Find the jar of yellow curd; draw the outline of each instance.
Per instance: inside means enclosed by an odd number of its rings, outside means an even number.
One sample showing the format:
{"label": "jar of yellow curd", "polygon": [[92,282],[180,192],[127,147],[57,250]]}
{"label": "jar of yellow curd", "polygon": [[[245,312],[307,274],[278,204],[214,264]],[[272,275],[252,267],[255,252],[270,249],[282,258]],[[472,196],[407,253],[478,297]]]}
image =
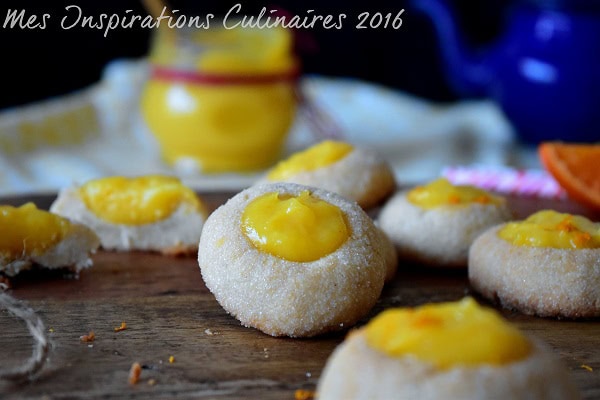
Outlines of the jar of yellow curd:
{"label": "jar of yellow curd", "polygon": [[262,29],[242,28],[226,29],[216,22],[207,29],[188,30],[176,29],[159,29],[155,37],[150,56],[151,72],[142,94],[141,107],[143,119],[159,143],[164,160],[171,165],[190,165],[203,172],[249,171],[262,169],[273,164],[280,156],[295,113],[296,103],[295,86],[299,69],[293,53],[291,33],[283,28]]}

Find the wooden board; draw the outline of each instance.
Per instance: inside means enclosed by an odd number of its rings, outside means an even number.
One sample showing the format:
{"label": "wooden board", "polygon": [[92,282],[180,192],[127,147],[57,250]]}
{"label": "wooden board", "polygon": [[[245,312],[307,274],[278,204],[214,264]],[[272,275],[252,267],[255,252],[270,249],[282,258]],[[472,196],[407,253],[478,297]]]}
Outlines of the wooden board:
{"label": "wooden board", "polygon": [[[101,252],[94,257],[94,266],[76,279],[66,279],[56,274],[28,274],[13,281],[12,295],[29,303],[45,321],[52,344],[49,360],[36,381],[23,384],[0,382],[0,399],[109,399],[118,398],[151,399],[165,398],[180,399],[204,398],[227,399],[253,398],[258,399],[293,399],[295,389],[314,389],[327,358],[344,337],[344,333],[309,339],[274,338],[242,326],[221,308],[203,283],[195,258],[170,258],[154,254]],[[563,361],[586,399],[600,398],[600,321],[566,321],[528,317],[515,312],[503,311],[504,315],[525,331],[545,341]],[[429,302],[453,300],[472,294],[465,271],[445,272],[426,270],[415,265],[403,265],[397,276],[384,290],[381,299],[363,323],[383,309],[393,306],[413,306]],[[25,326],[2,310],[0,314],[0,359],[4,365],[14,365],[29,356],[31,342]],[[518,215],[522,216],[542,207],[590,214],[572,203],[512,198],[511,203]],[[128,370],[135,360],[143,365],[140,382],[134,386],[127,384]],[[6,199],[3,203],[19,204],[32,199],[41,207],[48,207],[53,197],[39,197]],[[226,200],[228,194],[203,195],[212,209]],[[91,330],[95,331],[96,339],[93,343],[82,343],[78,338]],[[118,333],[113,330],[126,321],[127,329]],[[174,363],[169,363],[169,356],[174,356]],[[147,384],[150,379],[156,380],[154,385]]]}

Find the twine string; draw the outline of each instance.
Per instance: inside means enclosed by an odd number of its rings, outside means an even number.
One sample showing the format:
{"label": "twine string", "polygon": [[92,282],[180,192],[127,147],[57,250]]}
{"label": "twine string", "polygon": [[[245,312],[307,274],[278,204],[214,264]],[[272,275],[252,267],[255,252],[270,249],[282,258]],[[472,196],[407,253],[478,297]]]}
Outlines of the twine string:
{"label": "twine string", "polygon": [[33,350],[31,356],[21,365],[11,368],[0,369],[0,379],[15,381],[24,381],[30,379],[42,368],[46,361],[48,352],[49,345],[44,324],[40,317],[29,307],[23,302],[16,299],[3,291],[4,285],[0,286],[0,308],[4,308],[15,317],[24,321],[34,341]]}

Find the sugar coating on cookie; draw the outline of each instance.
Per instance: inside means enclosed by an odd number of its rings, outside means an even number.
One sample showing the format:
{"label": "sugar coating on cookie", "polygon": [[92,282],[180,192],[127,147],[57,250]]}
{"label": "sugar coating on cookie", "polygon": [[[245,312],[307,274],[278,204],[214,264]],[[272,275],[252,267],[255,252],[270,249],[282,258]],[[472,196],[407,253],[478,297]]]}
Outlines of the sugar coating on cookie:
{"label": "sugar coating on cookie", "polygon": [[38,209],[33,203],[27,203],[19,207],[8,206],[4,205],[0,206],[0,266],[0,272],[8,276],[15,276],[20,272],[30,268],[34,265],[49,269],[68,269],[76,273],[92,265],[90,254],[95,252],[100,243],[98,237],[89,228],[47,211]]}
{"label": "sugar coating on cookie", "polygon": [[480,236],[472,245],[469,256],[469,278],[473,288],[491,300],[500,302],[504,307],[516,309],[525,313],[548,317],[562,317],[575,318],[600,316],[600,224],[592,222],[582,217],[547,210],[536,213],[523,221],[510,223],[492,228]]}
{"label": "sugar coating on cookie", "polygon": [[386,233],[378,227],[376,227],[381,237],[382,245],[387,267],[386,274],[385,282],[391,281],[394,277],[397,271],[398,265],[398,255],[396,249],[394,245],[388,237]]}
{"label": "sugar coating on cookie", "polygon": [[80,186],[69,187],[61,190],[57,198],[50,208],[52,212],[68,217],[89,227],[97,233],[104,249],[123,251],[133,250],[156,251],[165,254],[176,254],[195,253],[203,224],[206,218],[206,210],[201,201],[191,189],[183,185],[180,180],[174,177],[158,175],[149,175],[132,178],[116,176],[97,179],[89,181]]}
{"label": "sugar coating on cookie", "polygon": [[374,151],[349,144],[344,142],[327,140],[295,154],[275,166],[260,183],[271,182],[292,182],[320,188],[335,192],[347,198],[355,201],[364,208],[368,208],[377,204],[393,192],[396,186],[394,174],[388,163]]}
{"label": "sugar coating on cookie", "polygon": [[378,224],[396,246],[399,257],[438,267],[466,267],[468,259],[468,249],[477,236],[490,227],[508,220],[512,217],[504,199],[477,188],[469,186],[454,186],[444,179],[439,179],[427,185],[396,193],[383,207],[378,218]]}
{"label": "sugar coating on cookie", "polygon": [[[391,268],[387,263],[390,257],[382,236],[372,221],[358,205],[332,192],[291,183],[275,183],[251,187],[238,194],[211,214],[204,226],[199,246],[198,262],[206,285],[225,310],[241,321],[243,325],[256,328],[270,335],[277,336],[305,337],[347,328],[369,312],[379,297],[387,274]],[[323,218],[328,220],[327,224],[337,226],[344,231],[341,241],[335,232],[317,239],[317,231],[324,227]],[[251,212],[252,222],[248,223],[248,209],[266,200],[266,211]],[[284,249],[261,248],[255,241],[280,242],[276,246]],[[335,242],[333,246],[320,247],[314,244],[314,240]],[[313,209],[312,203],[331,209],[323,212]],[[300,233],[295,231],[304,231],[304,238],[296,240]],[[304,255],[305,250],[312,253],[308,256]],[[260,225],[269,227],[265,232]],[[267,207],[274,207],[274,211],[269,211]]]}
{"label": "sugar coating on cookie", "polygon": [[456,302],[426,305],[417,308],[386,310],[361,329],[351,333],[329,358],[318,384],[317,391],[320,400],[329,399],[463,399],[499,398],[522,399],[575,399],[580,397],[566,371],[543,344],[528,338],[502,319],[495,311],[480,307],[471,298]]}

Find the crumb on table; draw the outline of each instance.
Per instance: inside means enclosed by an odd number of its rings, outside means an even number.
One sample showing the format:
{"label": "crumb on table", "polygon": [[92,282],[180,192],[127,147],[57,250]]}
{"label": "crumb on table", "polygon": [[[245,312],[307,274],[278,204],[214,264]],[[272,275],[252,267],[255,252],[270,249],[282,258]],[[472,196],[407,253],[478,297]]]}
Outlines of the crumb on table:
{"label": "crumb on table", "polygon": [[127,329],[127,325],[125,321],[123,321],[119,327],[115,327],[114,330],[115,332],[119,332]]}
{"label": "crumb on table", "polygon": [[138,383],[141,372],[141,366],[138,362],[134,362],[131,366],[128,379],[129,384],[134,385]]}
{"label": "crumb on table", "polygon": [[80,336],[80,341],[83,342],[93,342],[95,339],[95,335],[94,331],[90,331],[87,335],[84,335]]}
{"label": "crumb on table", "polygon": [[315,397],[315,392],[313,391],[301,389],[297,389],[294,394],[294,399],[297,400],[313,400]]}

